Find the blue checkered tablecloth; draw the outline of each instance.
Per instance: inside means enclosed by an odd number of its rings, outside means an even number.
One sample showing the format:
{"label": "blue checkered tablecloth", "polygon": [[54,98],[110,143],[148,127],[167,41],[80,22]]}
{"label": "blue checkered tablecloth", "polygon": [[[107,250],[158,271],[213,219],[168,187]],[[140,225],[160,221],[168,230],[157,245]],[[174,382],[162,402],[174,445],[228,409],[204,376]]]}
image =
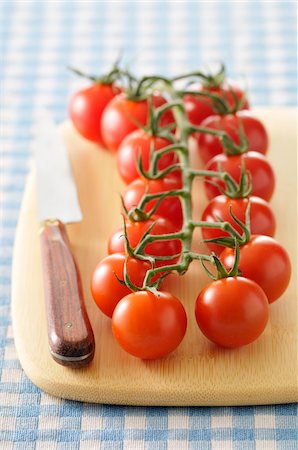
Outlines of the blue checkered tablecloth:
{"label": "blue checkered tablecloth", "polygon": [[64,120],[67,114],[67,104],[70,94],[82,83],[66,70],[67,64],[98,74],[113,62],[121,49],[125,61],[133,67],[136,73],[160,73],[168,75],[194,69],[206,63],[222,60],[226,62],[230,76],[236,78],[245,74],[249,86],[251,102],[255,105],[296,105],[296,2],[282,1],[278,2],[264,1],[235,2],[119,1],[2,1],[0,2],[1,68],[1,163],[0,193],[1,197],[0,240],[0,449],[143,449],[264,450],[297,449],[297,404],[267,406],[206,408],[201,407],[181,408],[125,407],[81,403],[54,398],[42,392],[29,381],[22,370],[15,351],[10,315],[11,271],[13,240],[28,167],[29,147],[34,116],[40,107],[49,107],[57,120]]}

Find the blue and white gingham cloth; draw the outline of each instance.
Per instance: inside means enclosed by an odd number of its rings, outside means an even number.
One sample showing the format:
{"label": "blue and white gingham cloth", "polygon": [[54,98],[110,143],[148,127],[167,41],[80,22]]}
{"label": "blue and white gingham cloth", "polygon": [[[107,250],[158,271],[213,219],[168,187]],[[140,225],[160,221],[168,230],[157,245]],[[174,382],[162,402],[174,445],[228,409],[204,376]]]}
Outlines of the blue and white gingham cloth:
{"label": "blue and white gingham cloth", "polygon": [[79,403],[54,398],[42,392],[29,381],[21,369],[14,346],[10,315],[11,269],[13,240],[28,167],[29,147],[34,116],[40,107],[50,108],[57,120],[64,120],[67,114],[67,105],[70,94],[82,83],[66,70],[67,64],[94,73],[100,73],[108,67],[122,50],[125,61],[134,63],[133,68],[139,74],[147,73],[176,74],[197,68],[211,61],[225,61],[231,78],[236,78],[245,74],[249,84],[252,105],[296,105],[296,2],[283,1],[217,2],[194,2],[58,1],[2,1],[0,2],[1,64],[1,162],[0,194],[1,198],[0,237],[0,377],[0,449],[72,449],[142,449],[265,450],[298,449],[296,404],[271,406],[206,408],[201,407],[181,408],[125,407]]}

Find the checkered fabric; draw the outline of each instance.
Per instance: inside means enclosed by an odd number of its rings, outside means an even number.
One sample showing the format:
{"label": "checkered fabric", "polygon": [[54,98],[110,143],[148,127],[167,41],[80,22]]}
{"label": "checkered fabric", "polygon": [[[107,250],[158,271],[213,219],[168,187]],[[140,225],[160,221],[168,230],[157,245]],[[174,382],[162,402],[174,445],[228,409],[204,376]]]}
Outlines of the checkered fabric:
{"label": "checkered fabric", "polygon": [[123,407],[80,403],[53,398],[42,392],[27,379],[20,366],[14,346],[10,315],[11,269],[13,240],[29,162],[29,145],[34,115],[40,107],[49,107],[57,120],[64,120],[67,114],[67,103],[70,95],[82,82],[65,69],[68,64],[93,73],[100,73],[108,67],[122,49],[124,60],[132,66],[136,73],[161,73],[167,75],[194,69],[210,62],[225,60],[230,77],[236,78],[245,74],[249,87],[251,102],[255,105],[296,105],[296,2],[283,1],[217,2],[138,1],[134,2],[118,1],[5,1],[0,1],[1,64],[1,178],[0,182],[1,206],[0,241],[0,354],[0,449],[99,449],[156,449],[249,450],[298,449],[296,404],[271,406],[206,408],[200,407],[183,408]]}

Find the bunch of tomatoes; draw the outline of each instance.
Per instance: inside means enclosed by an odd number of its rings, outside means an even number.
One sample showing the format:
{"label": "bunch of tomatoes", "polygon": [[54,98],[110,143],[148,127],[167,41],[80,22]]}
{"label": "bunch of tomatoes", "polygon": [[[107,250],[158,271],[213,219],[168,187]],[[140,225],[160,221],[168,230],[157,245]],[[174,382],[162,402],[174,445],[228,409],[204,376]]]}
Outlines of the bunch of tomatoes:
{"label": "bunch of tomatoes", "polygon": [[[203,334],[211,341],[219,346],[231,348],[243,346],[255,341],[265,329],[269,315],[269,305],[283,294],[290,280],[291,266],[287,252],[274,238],[276,225],[274,215],[269,203],[275,187],[274,173],[266,155],[269,145],[265,126],[251,113],[245,91],[225,77],[225,69],[223,65],[216,75],[195,72],[170,79],[157,76],[144,77],[139,80],[116,65],[110,72],[101,78],[91,77],[92,85],[79,91],[72,97],[69,109],[72,122],[81,135],[115,153],[119,173],[126,185],[122,198],[123,225],[113,232],[108,242],[108,255],[95,268],[91,281],[91,291],[95,302],[101,311],[112,319],[112,331],[120,346],[131,355],[144,359],[160,358],[175,350],[185,336],[187,325],[186,312],[180,300],[162,289],[164,278],[174,271],[183,276],[192,260],[200,260],[212,280],[197,296],[194,309],[197,323]],[[194,177],[204,177],[204,188],[209,201],[199,221],[193,220],[191,190]],[[203,239],[210,252],[205,255],[192,252],[193,230],[200,227]],[[194,141],[204,168],[198,171],[190,166],[188,146],[190,139]]]}

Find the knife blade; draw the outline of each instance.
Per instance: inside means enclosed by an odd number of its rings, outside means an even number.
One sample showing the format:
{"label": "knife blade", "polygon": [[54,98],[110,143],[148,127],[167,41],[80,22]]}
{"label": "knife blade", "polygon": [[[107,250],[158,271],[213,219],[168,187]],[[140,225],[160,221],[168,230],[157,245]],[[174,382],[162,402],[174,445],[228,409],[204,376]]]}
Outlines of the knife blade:
{"label": "knife blade", "polygon": [[82,217],[75,184],[65,144],[56,126],[48,112],[41,112],[37,118],[35,137],[33,143],[37,172],[37,194],[38,216],[40,223],[40,238],[45,301],[47,321],[48,341],[51,355],[56,362],[62,365],[74,368],[86,366],[93,359],[95,347],[94,336],[83,299],[81,280],[77,264],[71,250],[65,224],[82,221]]}

